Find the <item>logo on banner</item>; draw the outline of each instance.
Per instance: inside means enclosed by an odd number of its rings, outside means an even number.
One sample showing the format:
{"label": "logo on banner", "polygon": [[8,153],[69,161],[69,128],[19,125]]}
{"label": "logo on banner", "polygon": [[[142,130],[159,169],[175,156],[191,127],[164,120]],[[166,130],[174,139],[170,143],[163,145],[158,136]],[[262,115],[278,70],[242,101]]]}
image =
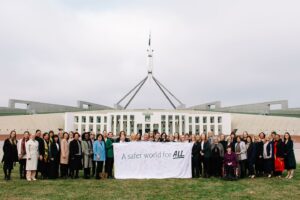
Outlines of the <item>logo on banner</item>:
{"label": "logo on banner", "polygon": [[173,154],[173,159],[183,159],[184,157],[183,150],[180,151],[176,150],[175,150]]}

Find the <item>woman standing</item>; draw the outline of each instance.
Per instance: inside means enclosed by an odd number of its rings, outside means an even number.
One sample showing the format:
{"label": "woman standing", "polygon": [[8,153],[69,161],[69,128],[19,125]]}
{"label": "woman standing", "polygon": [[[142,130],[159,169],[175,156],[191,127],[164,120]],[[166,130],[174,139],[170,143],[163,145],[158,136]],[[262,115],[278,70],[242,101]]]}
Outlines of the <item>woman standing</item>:
{"label": "woman standing", "polygon": [[100,173],[102,173],[103,169],[103,164],[106,159],[105,144],[105,142],[103,140],[103,136],[100,134],[98,134],[97,137],[97,141],[95,141],[93,146],[94,156],[94,161],[95,161],[97,166],[96,171],[96,179],[100,179]]}
{"label": "woman standing", "polygon": [[200,135],[196,135],[195,140],[193,144],[192,151],[192,178],[199,178],[200,176],[200,150],[201,146],[200,139]]}
{"label": "woman standing", "polygon": [[8,138],[4,141],[3,150],[3,157],[2,162],[4,162],[3,168],[5,176],[5,180],[10,180],[11,178],[11,171],[13,168],[14,163],[18,161],[18,155],[17,146],[16,133],[15,131],[11,131],[10,134],[9,138]]}
{"label": "woman standing", "polygon": [[[81,143],[79,140],[79,133],[77,132],[74,133],[74,138],[70,143],[69,145],[70,149],[70,174],[71,178],[79,178],[79,170],[83,169],[82,168],[82,148]],[[74,177],[74,173],[75,171],[75,175]]]}
{"label": "woman standing", "polygon": [[256,158],[256,147],[254,143],[252,142],[252,138],[249,136],[247,136],[247,141],[246,145],[247,153],[247,166],[249,178],[255,178],[254,170],[254,166]]}
{"label": "woman standing", "polygon": [[261,138],[262,134],[259,135],[261,136],[256,136],[255,139],[255,143],[256,153],[255,166],[256,176],[259,177],[263,175],[263,144],[262,140],[264,139],[265,136],[263,136],[263,139]]}
{"label": "woman standing", "polygon": [[263,150],[263,152],[264,172],[266,176],[267,174],[268,178],[271,178],[272,174],[271,176],[272,170],[272,151],[273,151],[272,147],[272,143],[270,141],[270,137],[266,137],[263,141],[264,141]]}
{"label": "woman standing", "polygon": [[286,168],[288,172],[288,176],[287,174],[286,178],[291,179],[292,179],[294,175],[294,171],[296,168],[296,162],[293,147],[293,142],[289,133],[287,131],[284,136],[284,154],[285,170]]}
{"label": "woman standing", "polygon": [[51,138],[53,138],[53,140],[50,146],[50,155],[49,153],[50,167],[49,177],[50,179],[54,179],[58,178],[58,174],[60,159],[60,150],[59,139],[58,135],[55,135]]}
{"label": "woman standing", "polygon": [[39,154],[39,142],[35,139],[36,137],[36,135],[31,133],[29,141],[26,144],[26,151],[27,157],[26,168],[27,172],[26,177],[28,181],[32,181],[31,180],[35,181],[36,179],[35,177],[38,164]]}
{"label": "woman standing", "polygon": [[244,178],[246,174],[246,168],[247,156],[247,152],[246,148],[245,143],[246,142],[242,141],[240,136],[237,136],[236,141],[237,141],[235,145],[235,152],[237,156],[239,165],[240,177],[240,178]]}
{"label": "woman standing", "polygon": [[211,175],[217,177],[221,176],[222,168],[222,163],[224,156],[224,149],[221,143],[218,142],[218,138],[217,137],[213,137],[213,143],[211,145]]}
{"label": "woman standing", "polygon": [[200,153],[203,157],[204,161],[203,160],[204,168],[204,178],[209,178],[211,174],[211,147],[210,143],[207,139],[206,134],[202,134],[201,137],[201,149]]}
{"label": "woman standing", "polygon": [[[104,134],[103,136],[103,140],[105,143],[106,158],[105,163],[105,173],[107,173],[109,179],[112,179],[113,177],[112,171],[113,171],[114,160],[113,145],[113,139],[110,137],[106,137]],[[138,133],[137,135],[139,135]]]}
{"label": "woman standing", "polygon": [[281,139],[279,134],[277,134],[275,135],[274,144],[274,175],[280,177],[282,176],[282,172],[284,171],[284,144]]}
{"label": "woman standing", "polygon": [[20,179],[26,179],[26,146],[25,146],[27,141],[29,140],[29,132],[27,131],[25,131],[23,135],[23,138],[19,141],[17,147],[18,145],[18,155],[20,167],[19,166]]}
{"label": "woman standing", "polygon": [[82,145],[83,161],[84,173],[84,177],[85,179],[89,179],[91,174],[92,163],[93,149],[92,141],[90,139],[90,134],[91,133],[87,132],[83,134],[82,141]]}
{"label": "woman standing", "polygon": [[63,139],[62,139],[60,144],[61,146],[60,163],[61,178],[67,178],[68,171],[69,157],[69,144],[68,140],[69,136],[67,132],[64,132],[63,135]]}

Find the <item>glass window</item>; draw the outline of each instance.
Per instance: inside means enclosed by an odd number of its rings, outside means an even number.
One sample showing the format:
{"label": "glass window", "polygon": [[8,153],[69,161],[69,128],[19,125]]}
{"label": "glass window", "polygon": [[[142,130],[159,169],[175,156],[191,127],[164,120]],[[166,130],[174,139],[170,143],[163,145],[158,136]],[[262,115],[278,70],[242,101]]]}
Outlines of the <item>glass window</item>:
{"label": "glass window", "polygon": [[82,116],[82,122],[85,123],[86,121],[86,116]]}
{"label": "glass window", "polygon": [[203,122],[204,124],[207,123],[207,117],[203,117]]}
{"label": "glass window", "polygon": [[149,115],[145,115],[145,122],[150,122],[151,120],[151,116]]}
{"label": "glass window", "polygon": [[101,116],[97,116],[97,123],[101,123]]}
{"label": "glass window", "polygon": [[214,123],[214,117],[210,117],[210,123]]}
{"label": "glass window", "polygon": [[222,117],[220,115],[218,118],[218,123],[222,123]]}
{"label": "glass window", "polygon": [[134,121],[134,115],[130,115],[130,120],[133,121]]}
{"label": "glass window", "polygon": [[94,119],[94,117],[92,116],[89,117],[89,122],[92,123],[93,123]]}

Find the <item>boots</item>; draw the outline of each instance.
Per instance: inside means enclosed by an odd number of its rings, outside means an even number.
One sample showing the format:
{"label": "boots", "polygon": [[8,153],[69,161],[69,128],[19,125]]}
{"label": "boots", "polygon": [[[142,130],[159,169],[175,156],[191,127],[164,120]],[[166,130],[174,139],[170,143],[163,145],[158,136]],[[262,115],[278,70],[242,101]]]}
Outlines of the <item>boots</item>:
{"label": "boots", "polygon": [[7,169],[5,168],[3,168],[5,177],[4,176],[4,180],[8,180],[8,176]]}
{"label": "boots", "polygon": [[79,170],[76,170],[75,173],[75,179],[79,178]]}
{"label": "boots", "polygon": [[11,180],[11,169],[8,169],[7,178],[7,180]]}

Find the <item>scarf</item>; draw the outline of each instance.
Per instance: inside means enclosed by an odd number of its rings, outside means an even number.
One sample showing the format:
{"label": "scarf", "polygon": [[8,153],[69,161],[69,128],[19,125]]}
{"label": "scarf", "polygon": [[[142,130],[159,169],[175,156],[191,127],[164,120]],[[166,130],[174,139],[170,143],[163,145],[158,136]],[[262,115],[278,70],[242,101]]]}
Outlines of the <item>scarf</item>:
{"label": "scarf", "polygon": [[22,156],[26,155],[26,149],[25,145],[28,140],[27,141],[24,137],[21,142],[21,154]]}
{"label": "scarf", "polygon": [[48,142],[44,140],[44,148],[45,148],[44,161],[46,162],[50,161],[48,160],[49,156],[49,145],[50,141],[48,144]]}

